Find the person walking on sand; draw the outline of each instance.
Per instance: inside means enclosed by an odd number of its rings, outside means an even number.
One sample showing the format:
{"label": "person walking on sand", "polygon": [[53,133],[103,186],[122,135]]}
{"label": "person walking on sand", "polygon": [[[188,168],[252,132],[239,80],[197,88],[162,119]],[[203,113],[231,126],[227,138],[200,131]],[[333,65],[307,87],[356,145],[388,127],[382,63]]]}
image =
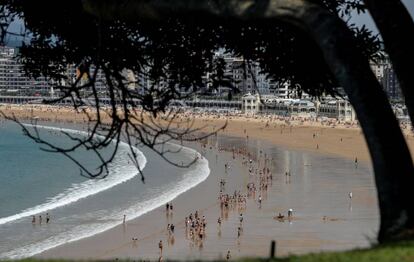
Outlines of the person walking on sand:
{"label": "person walking on sand", "polygon": [[358,160],[356,156],[355,158],[355,168],[359,167],[358,166]]}
{"label": "person walking on sand", "polygon": [[352,192],[349,192],[348,195],[350,199],[351,200],[352,200],[353,194]]}
{"label": "person walking on sand", "polygon": [[50,217],[48,213],[46,213],[46,223],[49,223],[50,219]]}
{"label": "person walking on sand", "polygon": [[126,220],[126,215],[124,213],[123,218],[123,224],[125,224]]}
{"label": "person walking on sand", "polygon": [[293,209],[289,209],[288,212],[288,216],[290,219],[293,215]]}
{"label": "person walking on sand", "polygon": [[42,222],[42,217],[43,216],[39,215],[39,224],[43,223]]}
{"label": "person walking on sand", "polygon": [[161,239],[159,242],[159,246],[158,244],[160,251],[161,255],[162,254],[163,248],[163,244]]}
{"label": "person walking on sand", "polygon": [[35,216],[33,214],[32,219],[32,224],[35,224],[36,220]]}

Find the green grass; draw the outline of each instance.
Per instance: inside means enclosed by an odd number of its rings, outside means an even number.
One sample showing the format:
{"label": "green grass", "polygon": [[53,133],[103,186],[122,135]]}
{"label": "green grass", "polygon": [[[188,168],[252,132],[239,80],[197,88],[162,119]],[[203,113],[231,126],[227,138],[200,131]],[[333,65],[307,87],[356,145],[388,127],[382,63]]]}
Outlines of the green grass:
{"label": "green grass", "polygon": [[[329,262],[333,261],[338,262],[387,262],[391,261],[400,262],[414,262],[414,241],[404,241],[378,246],[368,249],[364,249],[341,252],[330,252],[297,256],[294,255],[284,258],[273,259],[272,261],[277,262]],[[254,259],[244,259],[243,262],[254,262],[260,260]]]}
{"label": "green grass", "polygon": [[[402,241],[389,244],[377,246],[369,249],[364,249],[341,252],[331,252],[298,256],[293,255],[288,257],[272,259],[271,262],[333,262],[387,262],[391,261],[400,262],[414,262],[414,241]],[[26,262],[37,262],[42,261],[53,262],[57,262],[70,261],[68,260],[59,260],[57,259],[51,260],[25,259],[19,261]],[[254,259],[245,258],[237,261],[244,262],[266,262],[270,260],[266,259]]]}

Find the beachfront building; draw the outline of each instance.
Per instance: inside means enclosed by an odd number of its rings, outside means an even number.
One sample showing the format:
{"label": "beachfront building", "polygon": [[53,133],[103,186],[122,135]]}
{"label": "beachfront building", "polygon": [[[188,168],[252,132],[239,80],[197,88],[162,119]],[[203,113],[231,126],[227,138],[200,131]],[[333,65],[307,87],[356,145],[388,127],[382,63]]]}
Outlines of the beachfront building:
{"label": "beachfront building", "polygon": [[[253,62],[249,65],[242,59],[244,58],[229,56],[231,55],[224,55],[223,58],[225,62],[225,66],[224,77],[231,80],[232,86],[237,89],[242,93],[252,92],[256,90],[262,93],[263,92],[268,93],[268,87],[266,79],[264,75],[259,74],[260,70],[258,63]],[[218,93],[221,94],[229,91],[229,87],[224,87],[218,86]]]}
{"label": "beachfront building", "polygon": [[247,114],[256,114],[260,112],[260,110],[259,108],[262,103],[260,102],[260,98],[258,94],[253,95],[250,93],[246,93],[248,94],[243,95],[241,99],[242,101],[242,111]]}
{"label": "beachfront building", "polygon": [[[79,68],[74,65],[67,65],[67,66],[64,72],[65,76],[58,84],[41,76],[35,79],[26,75],[24,71],[24,65],[16,59],[16,55],[17,49],[0,45],[0,95],[13,96],[59,96],[59,90],[53,90],[53,86],[59,85],[64,86],[69,86],[75,83],[77,78],[80,76],[79,85],[85,85],[89,79],[87,74],[80,75]],[[96,78],[95,86],[99,96],[105,96],[106,92],[106,87],[105,78],[102,71],[98,70]],[[130,75],[127,71],[125,74],[130,83],[134,83],[135,79],[130,80]],[[86,95],[92,92],[91,90],[85,89],[83,91]],[[95,68],[90,68],[90,74],[93,75]],[[130,84],[128,84],[128,88],[131,88]]]}
{"label": "beachfront building", "polygon": [[279,98],[283,98],[285,99],[289,98],[289,82],[280,83],[276,82],[270,84],[270,88],[273,95]]}
{"label": "beachfront building", "polygon": [[16,49],[14,48],[4,46],[0,46],[0,93],[4,95],[42,95],[50,93],[50,87],[48,83],[44,77],[40,77],[36,79],[30,77],[25,74],[23,65],[16,58]]}
{"label": "beachfront building", "polygon": [[382,84],[384,90],[391,99],[397,100],[401,100],[402,96],[396,74],[393,68],[390,59],[385,53],[383,58],[376,61],[371,61],[370,65],[372,70],[380,83]]}
{"label": "beachfront building", "polygon": [[223,100],[193,99],[195,100],[186,100],[185,99],[183,107],[184,106],[188,108],[192,108],[196,111],[198,110],[222,112],[230,111],[234,111],[241,112],[242,106],[242,102],[238,100],[231,101]]}
{"label": "beachfront building", "polygon": [[[224,50],[220,50],[215,53],[215,59],[222,59],[224,62],[224,79],[229,81],[233,88],[238,89],[243,94],[259,92],[261,94],[270,94],[275,86],[275,82],[269,79],[267,74],[263,73],[258,62],[250,61],[245,61],[242,57],[238,57],[228,53],[224,52]],[[211,78],[211,74],[207,73],[203,78],[208,91],[209,90],[215,95],[222,96],[228,93],[231,89],[229,86],[218,86],[216,90],[212,90]]]}
{"label": "beachfront building", "polygon": [[[46,96],[59,95],[59,90],[53,90],[52,86],[60,85],[65,86],[69,86],[75,83],[80,76],[79,85],[85,85],[89,80],[87,74],[80,75],[80,71],[77,66],[68,64],[63,73],[66,76],[58,84],[42,76],[35,79],[26,75],[24,71],[24,65],[17,60],[16,57],[18,49],[4,46],[0,46],[0,95],[21,96]],[[102,70],[98,70],[96,76],[95,87],[100,97],[105,96],[107,91],[105,77]],[[124,70],[123,74],[126,80],[126,84],[129,89],[134,89],[136,80],[130,70]],[[94,75],[95,68],[92,66],[89,71],[90,75]],[[86,88],[83,91],[86,95],[92,92]]]}
{"label": "beachfront building", "polygon": [[292,116],[309,117],[313,117],[313,118],[317,116],[316,113],[316,107],[315,103],[309,100],[300,99],[300,100],[293,101],[290,105],[290,113]]}
{"label": "beachfront building", "polygon": [[242,97],[242,111],[247,114],[272,114],[284,116],[289,116],[293,115],[300,116],[307,116],[316,111],[314,103],[308,100],[282,98],[272,95],[266,95],[260,96],[257,94],[252,94],[248,93]]}
{"label": "beachfront building", "polygon": [[288,99],[290,98],[282,99],[278,99],[272,100],[268,99],[263,103],[259,106],[259,112],[262,114],[273,114],[283,116],[292,116],[310,118],[316,118],[316,107],[315,103],[309,100],[303,99]]}
{"label": "beachfront building", "polygon": [[382,79],[382,84],[386,92],[391,99],[400,100],[402,97],[401,89],[400,89],[398,80],[393,68],[389,67],[384,70],[384,75]]}
{"label": "beachfront building", "polygon": [[352,121],[356,120],[356,114],[354,110],[349,101],[342,99],[335,99],[331,98],[330,100],[325,101],[316,103],[316,108],[318,117],[322,117],[333,118],[337,119],[341,121]]}
{"label": "beachfront building", "polygon": [[300,99],[280,98],[276,96],[264,95],[266,96],[260,96],[257,94],[252,94],[248,93],[242,97],[242,111],[247,114],[273,114],[283,116],[294,116],[308,118],[324,117],[337,119],[343,121],[353,121],[357,118],[355,112],[349,101],[343,99],[327,98],[322,101],[314,101],[307,99]]}

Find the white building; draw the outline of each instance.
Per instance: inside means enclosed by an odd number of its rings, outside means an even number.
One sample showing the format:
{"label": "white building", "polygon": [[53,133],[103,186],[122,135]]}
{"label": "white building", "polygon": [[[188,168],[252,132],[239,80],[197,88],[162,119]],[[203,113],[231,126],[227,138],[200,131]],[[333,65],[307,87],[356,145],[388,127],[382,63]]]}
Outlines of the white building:
{"label": "white building", "polygon": [[356,114],[352,106],[349,101],[341,99],[332,99],[330,100],[325,102],[319,103],[317,103],[317,114],[319,117],[323,117],[334,118],[343,121],[352,121],[356,120]]}
{"label": "white building", "polygon": [[17,61],[16,56],[15,49],[10,47],[0,46],[0,91],[7,93],[20,93],[27,92],[31,90],[34,92],[45,93],[45,94],[49,92],[49,85],[44,77],[40,77],[36,79],[26,76],[23,65]]}
{"label": "white building", "polygon": [[316,117],[316,106],[314,102],[308,100],[300,99],[299,100],[293,101],[290,105],[290,109],[291,115],[305,117]]}
{"label": "white building", "polygon": [[270,86],[271,89],[273,94],[279,98],[285,98],[283,99],[289,98],[289,86],[290,86],[288,82],[283,82],[285,83],[272,83]]}
{"label": "white building", "polygon": [[242,111],[247,114],[272,114],[284,116],[314,117],[321,117],[334,118],[343,121],[353,121],[357,118],[355,112],[349,101],[342,99],[335,99],[333,98],[327,101],[320,102],[318,101],[313,101],[306,99],[297,99],[281,98],[274,96],[263,96],[261,97],[257,94],[253,95],[249,93],[242,97]]}
{"label": "white building", "polygon": [[[75,84],[79,76],[80,78],[78,85],[85,85],[89,80],[87,74],[80,75],[79,69],[74,65],[67,65],[64,73],[66,78],[61,80],[57,83],[51,80],[46,80],[46,78],[42,76],[35,79],[26,75],[24,71],[24,65],[19,62],[16,58],[16,49],[8,47],[0,46],[0,92],[7,94],[24,95],[40,95],[45,96],[59,95],[59,90],[56,89],[52,91],[52,86],[69,86]],[[96,78],[95,87],[100,95],[105,95],[106,91],[106,82],[102,70],[98,70]],[[90,75],[94,75],[95,68],[91,67],[89,73]],[[89,93],[92,89],[84,88],[81,92]]]}
{"label": "white building", "polygon": [[261,104],[259,95],[258,94],[254,95],[250,94],[252,93],[248,93],[242,96],[242,111],[249,114],[254,114],[259,113],[259,108],[260,104]]}

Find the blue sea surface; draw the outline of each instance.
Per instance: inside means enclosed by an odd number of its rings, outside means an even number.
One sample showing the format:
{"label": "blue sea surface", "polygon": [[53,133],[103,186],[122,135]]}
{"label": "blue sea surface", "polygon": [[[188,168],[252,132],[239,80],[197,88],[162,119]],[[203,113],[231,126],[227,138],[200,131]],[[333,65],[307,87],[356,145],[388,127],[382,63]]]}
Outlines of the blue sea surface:
{"label": "blue sea surface", "polygon": [[[109,175],[103,179],[89,179],[81,176],[78,166],[61,154],[42,151],[41,146],[22,134],[20,126],[3,120],[0,124],[0,243],[0,259],[13,259],[31,256],[57,246],[102,232],[122,223],[123,214],[126,214],[128,219],[132,219],[168,202],[177,196],[206,179],[209,174],[208,160],[204,159],[198,161],[188,169],[177,168],[164,161],[157,154],[146,148],[136,149],[138,160],[146,178],[146,184],[142,183],[140,175],[128,156],[128,146],[122,142],[114,160],[109,169]],[[38,129],[42,137],[49,142],[63,146],[70,146],[74,144],[56,127],[44,127]],[[93,170],[98,164],[97,156],[84,150],[78,150],[70,155],[82,162],[88,169]],[[191,162],[198,153],[190,148],[184,148],[180,152],[169,156],[176,163]],[[75,136],[86,135],[73,129],[64,130]],[[45,223],[46,212],[51,218],[50,224]],[[104,156],[109,154],[111,147],[102,152]],[[175,149],[180,146],[171,144],[166,146]],[[36,224],[31,224],[33,214],[36,218]],[[43,216],[43,223],[39,224],[39,216]]]}
{"label": "blue sea surface", "polygon": [[[15,214],[20,211],[40,203],[49,197],[53,197],[61,192],[66,188],[70,187],[72,183],[79,183],[88,179],[79,175],[79,168],[72,162],[60,154],[47,152],[40,150],[40,145],[24,135],[21,129],[17,124],[7,123],[0,125],[0,189],[0,217],[3,217]],[[96,162],[95,156],[83,152],[76,155],[80,157],[87,163]],[[44,138],[53,143],[61,137],[43,130]]]}

